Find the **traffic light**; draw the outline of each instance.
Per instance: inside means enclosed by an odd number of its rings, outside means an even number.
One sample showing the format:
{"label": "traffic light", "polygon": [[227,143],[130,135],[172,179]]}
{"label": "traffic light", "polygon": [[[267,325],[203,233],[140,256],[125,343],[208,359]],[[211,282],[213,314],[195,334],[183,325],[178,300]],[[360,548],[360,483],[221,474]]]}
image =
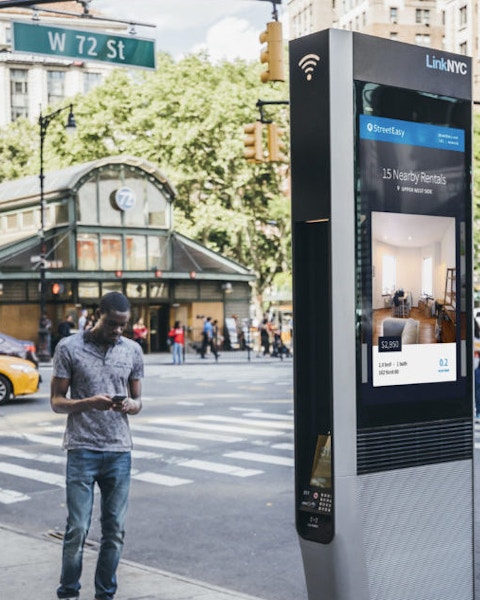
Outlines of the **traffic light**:
{"label": "traffic light", "polygon": [[250,162],[263,162],[262,126],[261,121],[255,121],[257,122],[244,125],[244,133],[247,134],[244,138],[244,157]]}
{"label": "traffic light", "polygon": [[267,63],[268,69],[261,74],[261,80],[264,84],[269,81],[285,81],[284,75],[283,54],[283,45],[282,24],[278,21],[272,21],[267,23],[266,30],[261,33],[259,38],[261,43],[267,42],[267,46],[262,48],[260,59],[261,63]]}
{"label": "traffic light", "polygon": [[276,123],[269,123],[267,132],[268,150],[268,162],[287,162],[287,157],[283,152],[285,149],[285,143],[281,139],[282,134],[283,136],[284,131],[278,127]]}
{"label": "traffic light", "polygon": [[53,282],[51,285],[51,291],[53,296],[60,296],[64,291],[64,284],[60,282]]}

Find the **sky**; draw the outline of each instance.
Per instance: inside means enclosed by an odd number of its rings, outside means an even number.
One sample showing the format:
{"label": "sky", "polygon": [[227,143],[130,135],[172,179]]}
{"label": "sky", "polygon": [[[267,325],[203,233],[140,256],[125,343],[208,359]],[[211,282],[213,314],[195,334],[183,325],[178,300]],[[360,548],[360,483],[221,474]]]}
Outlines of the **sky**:
{"label": "sky", "polygon": [[[212,61],[242,59],[254,60],[259,58],[261,46],[259,35],[265,28],[266,23],[272,20],[273,5],[271,1],[255,0],[134,0],[134,2],[120,2],[116,0],[92,0],[89,8],[101,11],[106,15],[121,19],[135,19],[136,22],[154,24],[157,28],[143,27],[136,28],[139,37],[156,39],[156,50],[169,52],[176,60],[186,54],[206,49]],[[286,39],[286,0],[280,5],[276,4],[279,19],[283,21],[283,34]]]}

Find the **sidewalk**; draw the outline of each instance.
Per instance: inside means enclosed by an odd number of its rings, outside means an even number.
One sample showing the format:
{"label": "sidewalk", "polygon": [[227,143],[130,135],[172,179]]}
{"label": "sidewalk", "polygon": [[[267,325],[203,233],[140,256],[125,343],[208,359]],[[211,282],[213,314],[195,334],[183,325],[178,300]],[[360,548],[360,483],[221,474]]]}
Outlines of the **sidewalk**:
{"label": "sidewalk", "polygon": [[[62,543],[51,538],[32,535],[0,525],[0,583],[1,597],[10,600],[55,600],[61,563]],[[117,571],[119,587],[115,600],[262,600],[257,598],[196,581],[131,562],[122,560]],[[85,547],[83,565],[81,600],[94,600],[93,581],[97,552]]]}

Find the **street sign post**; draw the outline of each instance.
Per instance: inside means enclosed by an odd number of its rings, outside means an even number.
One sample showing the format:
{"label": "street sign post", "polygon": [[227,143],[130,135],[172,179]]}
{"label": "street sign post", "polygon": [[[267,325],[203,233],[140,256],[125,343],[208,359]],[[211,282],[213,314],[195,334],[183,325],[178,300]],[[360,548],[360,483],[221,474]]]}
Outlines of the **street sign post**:
{"label": "street sign post", "polygon": [[20,52],[77,59],[112,63],[119,65],[155,69],[155,45],[154,40],[107,34],[69,28],[65,28],[20,22],[13,22],[13,51]]}

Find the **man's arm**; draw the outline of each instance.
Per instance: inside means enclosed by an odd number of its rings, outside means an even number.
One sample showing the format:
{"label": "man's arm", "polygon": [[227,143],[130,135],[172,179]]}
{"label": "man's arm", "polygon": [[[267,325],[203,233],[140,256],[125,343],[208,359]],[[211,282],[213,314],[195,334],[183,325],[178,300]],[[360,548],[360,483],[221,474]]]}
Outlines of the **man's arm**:
{"label": "man's arm", "polygon": [[112,401],[109,395],[101,394],[92,397],[81,399],[75,399],[67,398],[67,393],[70,386],[70,380],[66,378],[59,378],[54,376],[51,381],[51,391],[50,402],[53,411],[57,413],[64,413],[66,414],[82,412],[94,409],[103,410],[110,410],[113,406]]}
{"label": "man's arm", "polygon": [[125,410],[123,411],[130,415],[134,415],[140,412],[142,408],[141,393],[142,389],[141,380],[139,379],[133,379],[129,381],[130,395],[131,397],[124,400],[124,404],[126,404]]}

